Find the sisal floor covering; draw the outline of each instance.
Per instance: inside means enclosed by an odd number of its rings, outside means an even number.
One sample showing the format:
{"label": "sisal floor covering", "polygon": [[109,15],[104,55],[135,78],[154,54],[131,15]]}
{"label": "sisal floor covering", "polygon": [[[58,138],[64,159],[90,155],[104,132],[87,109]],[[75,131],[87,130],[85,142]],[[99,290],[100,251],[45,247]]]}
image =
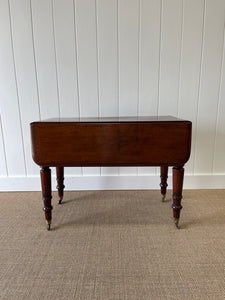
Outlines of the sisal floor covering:
{"label": "sisal floor covering", "polygon": [[204,190],[192,191],[184,190],[183,209],[181,213],[181,229],[177,230],[173,225],[171,203],[171,191],[168,191],[167,201],[162,203],[159,191],[106,191],[66,192],[64,202],[61,206],[57,204],[57,196],[54,192],[52,230],[48,233],[45,222],[40,192],[14,193],[0,193],[0,299],[7,300],[21,299],[62,300],[66,299],[87,300],[136,300],[191,299],[216,300],[225,299],[225,190]]}

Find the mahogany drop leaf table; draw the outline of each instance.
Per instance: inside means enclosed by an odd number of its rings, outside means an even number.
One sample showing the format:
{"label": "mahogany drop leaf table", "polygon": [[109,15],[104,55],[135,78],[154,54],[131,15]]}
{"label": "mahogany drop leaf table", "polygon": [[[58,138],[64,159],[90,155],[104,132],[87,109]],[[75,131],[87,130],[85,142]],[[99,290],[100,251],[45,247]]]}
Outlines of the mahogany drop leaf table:
{"label": "mahogany drop leaf table", "polygon": [[191,148],[191,136],[192,122],[169,116],[164,116],[156,117],[128,117],[104,118],[50,119],[31,123],[32,153],[35,163],[42,167],[40,172],[45,216],[47,223],[47,229],[50,230],[52,217],[52,208],[51,201],[52,197],[51,182],[51,172],[50,167],[56,167],[57,179],[57,186],[59,198],[59,204],[62,202],[64,186],[64,167],[111,166],[160,166],[161,172],[161,185],[162,202],[165,198],[167,185],[168,167],[173,166],[173,202],[172,206],[175,225],[179,229],[179,221],[181,206],[182,193],[184,169],[183,166],[189,159]]}

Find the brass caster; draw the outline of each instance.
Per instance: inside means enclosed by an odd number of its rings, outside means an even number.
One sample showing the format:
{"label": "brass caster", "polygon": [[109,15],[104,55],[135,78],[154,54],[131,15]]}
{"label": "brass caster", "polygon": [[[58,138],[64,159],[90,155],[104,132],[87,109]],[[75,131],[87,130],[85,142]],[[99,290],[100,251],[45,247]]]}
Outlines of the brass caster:
{"label": "brass caster", "polygon": [[47,223],[47,230],[50,231],[51,227],[51,219],[50,221],[46,221]]}
{"label": "brass caster", "polygon": [[174,223],[177,229],[180,229],[179,223],[179,219],[175,218],[174,219]]}
{"label": "brass caster", "polygon": [[162,193],[162,202],[165,202],[166,194],[164,196]]}
{"label": "brass caster", "polygon": [[60,197],[59,202],[58,200],[58,204],[62,204],[63,197]]}

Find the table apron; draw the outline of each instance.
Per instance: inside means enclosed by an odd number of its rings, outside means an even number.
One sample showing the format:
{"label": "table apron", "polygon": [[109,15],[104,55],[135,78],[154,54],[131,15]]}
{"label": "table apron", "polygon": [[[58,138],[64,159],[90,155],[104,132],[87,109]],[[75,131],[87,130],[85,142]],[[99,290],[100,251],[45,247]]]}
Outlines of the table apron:
{"label": "table apron", "polygon": [[35,123],[31,125],[32,149],[33,158],[36,163],[41,166],[116,166],[158,166],[162,165],[175,166],[184,165],[189,160],[191,145],[191,122],[171,122],[119,123],[56,123]]}

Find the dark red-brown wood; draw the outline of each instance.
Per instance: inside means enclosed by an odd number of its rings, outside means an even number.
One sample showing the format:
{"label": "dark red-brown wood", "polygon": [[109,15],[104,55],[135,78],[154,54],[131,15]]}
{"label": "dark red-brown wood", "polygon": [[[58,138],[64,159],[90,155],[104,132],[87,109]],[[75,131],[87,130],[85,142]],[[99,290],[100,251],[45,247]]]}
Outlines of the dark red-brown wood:
{"label": "dark red-brown wood", "polygon": [[132,122],[111,123],[101,122],[97,123],[75,122],[36,122],[31,125],[33,159],[38,165],[45,166],[143,166],[180,165],[185,163],[189,158],[190,154],[191,132],[191,122],[185,121],[170,121],[138,122],[130,121]]}
{"label": "dark red-brown wood", "polygon": [[49,167],[45,167],[40,170],[41,181],[42,189],[42,193],[44,205],[43,209],[45,213],[45,216],[48,227],[48,230],[50,230],[50,228],[52,217],[51,212],[53,208],[51,204],[52,195],[51,180],[51,171]]}
{"label": "dark red-brown wood", "polygon": [[160,171],[160,175],[161,181],[160,185],[161,189],[162,201],[164,202],[166,196],[166,192],[168,184],[167,185],[168,171],[168,166],[161,166]]}
{"label": "dark red-brown wood", "polygon": [[172,204],[174,220],[176,226],[179,227],[180,210],[182,209],[181,201],[182,197],[183,181],[184,173],[184,169],[181,165],[180,167],[173,167],[173,204]]}
{"label": "dark red-brown wood", "polygon": [[166,117],[143,117],[109,118],[71,119],[52,119],[41,121],[31,123],[32,153],[35,162],[42,167],[41,174],[45,216],[50,230],[51,216],[51,175],[49,167],[56,167],[58,188],[58,194],[61,202],[64,188],[63,181],[63,167],[90,166],[161,166],[161,192],[164,199],[166,193],[168,166],[173,166],[173,208],[176,227],[178,227],[181,206],[183,175],[183,166],[189,159],[191,148],[191,122],[168,116]]}
{"label": "dark red-brown wood", "polygon": [[64,182],[64,167],[56,167],[56,174],[57,184],[56,188],[58,189],[58,193],[59,199],[58,203],[61,204],[62,202],[64,191],[65,185],[63,184]]}

